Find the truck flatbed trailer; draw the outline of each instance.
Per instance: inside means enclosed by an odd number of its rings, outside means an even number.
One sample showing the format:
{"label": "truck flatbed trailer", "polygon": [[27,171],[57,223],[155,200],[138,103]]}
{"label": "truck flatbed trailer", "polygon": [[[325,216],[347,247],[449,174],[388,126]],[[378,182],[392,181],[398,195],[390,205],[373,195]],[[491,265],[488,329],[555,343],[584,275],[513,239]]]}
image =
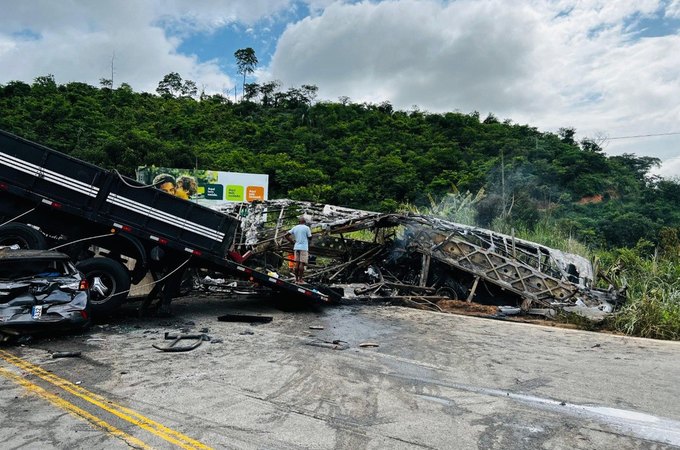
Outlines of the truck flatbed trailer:
{"label": "truck flatbed trailer", "polygon": [[[168,194],[158,189],[143,185],[114,171],[107,170],[4,131],[0,130],[0,228],[0,245],[18,242],[24,247],[42,247],[48,243],[65,246],[61,250],[82,263],[81,267],[103,276],[109,289],[106,295],[93,301],[93,313],[107,313],[119,306],[127,295],[130,283],[139,283],[152,266],[161,267],[165,261],[176,261],[187,258],[190,264],[245,279],[284,293],[314,301],[327,302],[335,299],[314,286],[294,284],[232,260],[228,256],[240,223],[238,218]],[[92,244],[101,249],[113,263],[103,261],[89,250]]]}

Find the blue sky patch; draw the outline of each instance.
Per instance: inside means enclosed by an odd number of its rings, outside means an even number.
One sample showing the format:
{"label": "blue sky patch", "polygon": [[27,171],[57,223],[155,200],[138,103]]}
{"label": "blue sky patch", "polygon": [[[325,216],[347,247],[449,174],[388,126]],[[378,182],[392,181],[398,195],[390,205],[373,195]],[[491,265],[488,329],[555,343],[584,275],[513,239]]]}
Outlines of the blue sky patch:
{"label": "blue sky patch", "polygon": [[635,24],[631,24],[637,36],[641,38],[646,37],[658,37],[676,34],[680,31],[680,19],[671,18],[667,18],[660,16],[640,18]]}
{"label": "blue sky patch", "polygon": [[234,52],[239,49],[250,47],[254,49],[259,62],[258,67],[268,66],[275,51],[278,40],[289,24],[294,23],[309,15],[309,9],[304,5],[296,4],[293,8],[280,15],[261,20],[252,25],[235,22],[211,32],[197,33],[183,37],[182,42],[178,48],[179,53],[190,55],[196,55],[200,61],[217,60],[221,69],[231,75],[236,76],[236,68]]}
{"label": "blue sky patch", "polygon": [[42,35],[29,29],[23,29],[23,30],[16,32],[10,34],[14,38],[25,41],[31,41],[40,40],[42,37]]}

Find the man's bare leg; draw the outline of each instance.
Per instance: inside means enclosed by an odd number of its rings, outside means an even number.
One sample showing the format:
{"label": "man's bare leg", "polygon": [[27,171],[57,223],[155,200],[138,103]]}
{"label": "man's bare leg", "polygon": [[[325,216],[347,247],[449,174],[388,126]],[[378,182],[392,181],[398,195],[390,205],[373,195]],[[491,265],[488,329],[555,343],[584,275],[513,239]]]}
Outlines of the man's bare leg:
{"label": "man's bare leg", "polygon": [[298,274],[299,272],[298,281],[300,283],[304,282],[303,277],[305,267],[305,263],[303,262],[299,262],[299,267]]}

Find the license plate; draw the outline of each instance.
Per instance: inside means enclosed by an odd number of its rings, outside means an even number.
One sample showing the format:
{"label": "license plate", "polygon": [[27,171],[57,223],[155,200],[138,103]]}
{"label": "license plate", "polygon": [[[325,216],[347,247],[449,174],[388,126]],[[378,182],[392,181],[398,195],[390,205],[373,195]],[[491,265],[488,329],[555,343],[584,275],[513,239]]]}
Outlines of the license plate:
{"label": "license plate", "polygon": [[32,307],[32,318],[35,319],[39,319],[42,315],[43,306],[41,305],[37,305]]}

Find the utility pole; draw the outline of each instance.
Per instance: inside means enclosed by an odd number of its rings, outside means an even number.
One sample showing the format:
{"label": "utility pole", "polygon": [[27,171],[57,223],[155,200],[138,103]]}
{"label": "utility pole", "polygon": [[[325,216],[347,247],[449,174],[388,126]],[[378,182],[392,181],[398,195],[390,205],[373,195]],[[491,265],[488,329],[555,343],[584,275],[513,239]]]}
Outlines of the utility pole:
{"label": "utility pole", "polygon": [[504,159],[504,153],[502,149],[500,153],[501,159],[501,173],[502,195],[503,209],[502,213],[503,219],[504,221],[506,217],[506,195],[505,190]]}
{"label": "utility pole", "polygon": [[113,91],[114,83],[114,65],[115,55],[115,51],[113,51],[111,61],[111,91]]}

